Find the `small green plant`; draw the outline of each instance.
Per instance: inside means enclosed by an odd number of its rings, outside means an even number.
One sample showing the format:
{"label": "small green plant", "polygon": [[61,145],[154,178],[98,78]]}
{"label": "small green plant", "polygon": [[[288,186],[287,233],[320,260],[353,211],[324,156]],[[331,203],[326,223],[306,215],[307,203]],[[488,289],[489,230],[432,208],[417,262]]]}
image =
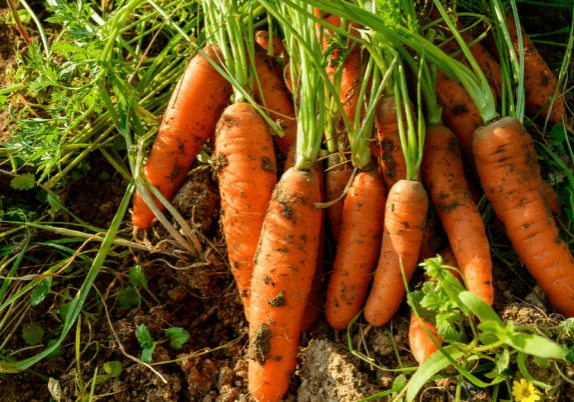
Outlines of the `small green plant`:
{"label": "small green plant", "polygon": [[130,285],[124,289],[118,300],[120,307],[125,308],[133,308],[139,305],[141,301],[141,295],[139,289],[142,288],[148,290],[148,282],[141,266],[138,265],[129,271],[129,277]]}
{"label": "small green plant", "polygon": [[146,363],[151,363],[153,353],[157,345],[168,342],[173,349],[178,350],[189,340],[190,337],[189,332],[181,328],[173,327],[165,330],[165,334],[166,338],[155,342],[144,323],[136,329],[136,336],[143,350],[141,356],[141,360]]}
{"label": "small green plant", "polygon": [[[406,393],[406,401],[412,401],[424,384],[440,371],[450,366],[456,368],[460,374],[473,384],[479,387],[497,386],[502,382],[506,382],[510,388],[509,382],[516,370],[526,383],[520,383],[526,397],[526,391],[535,396],[534,385],[549,390],[552,386],[533,379],[527,370],[526,361],[530,356],[538,361],[553,362],[573,362],[574,355],[567,347],[536,333],[538,329],[523,325],[519,326],[510,321],[504,323],[491,307],[474,294],[465,290],[463,286],[450,271],[455,269],[444,265],[441,256],[427,260],[422,264],[431,280],[425,283],[421,291],[410,292],[408,302],[418,318],[437,326],[438,334],[448,346],[435,345],[439,348],[415,373],[411,378]],[[473,369],[482,364],[491,371],[484,375],[486,380],[481,379],[473,374]],[[566,324],[555,327],[561,333],[568,332]],[[475,325],[476,320],[481,322]]]}

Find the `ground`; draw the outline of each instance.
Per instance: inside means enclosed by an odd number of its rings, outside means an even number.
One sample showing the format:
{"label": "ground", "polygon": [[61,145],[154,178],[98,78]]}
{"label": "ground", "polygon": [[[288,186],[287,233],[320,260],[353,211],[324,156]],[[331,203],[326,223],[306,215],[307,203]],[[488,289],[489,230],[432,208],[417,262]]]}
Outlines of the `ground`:
{"label": "ground", "polygon": [[[109,313],[103,309],[94,291],[85,303],[91,314],[90,327],[85,322],[80,328],[81,349],[79,357],[74,347],[76,331],[71,331],[64,345],[65,352],[62,356],[36,363],[30,370],[15,374],[0,374],[0,402],[49,402],[51,397],[47,378],[57,379],[61,387],[61,401],[76,401],[82,395],[77,391],[92,378],[96,369],[101,375],[107,362],[121,361],[124,373],[95,386],[95,394],[108,401],[166,401],[229,402],[250,400],[247,390],[247,356],[248,326],[233,278],[227,266],[225,244],[219,221],[220,209],[216,179],[205,165],[198,164],[172,203],[206,237],[202,243],[204,250],[198,257],[184,257],[178,260],[158,254],[137,252],[120,255],[121,249],[99,275],[94,285],[104,297]],[[409,307],[403,304],[390,326],[365,330],[365,326],[355,326],[350,335],[354,349],[375,362],[381,368],[375,368],[349,352],[346,332],[334,332],[322,318],[302,338],[299,365],[284,400],[292,402],[355,402],[392,388],[398,373],[386,370],[417,365],[408,345],[408,327]],[[108,228],[120,203],[126,184],[102,158],[94,156],[90,158],[91,172],[66,190],[66,207],[93,227]],[[497,261],[494,272],[497,295],[494,306],[505,320],[511,319],[520,324],[534,324],[549,308],[530,295],[527,285],[516,277],[529,277],[524,268],[516,264],[513,271]],[[122,308],[117,304],[118,297],[126,287],[127,273],[136,263],[142,266],[149,284],[149,292],[142,292],[143,300],[137,308]],[[0,87],[6,84],[5,70],[14,64],[14,48],[21,37],[13,26],[0,24]],[[26,322],[41,324],[47,333],[58,328],[56,297],[48,297],[29,312]],[[153,338],[160,341],[153,354],[153,363],[182,360],[162,365],[153,365],[155,372],[127,356],[141,357],[142,350],[134,331],[144,323]],[[560,384],[554,395],[558,400],[571,401],[574,389],[552,371],[530,364],[534,376],[543,381]],[[446,379],[425,388],[420,395],[421,401],[451,401],[455,387]],[[161,341],[165,330],[174,327],[183,328],[191,334],[190,341],[177,351]],[[9,185],[11,178],[0,174],[0,189],[5,197],[19,197],[34,203],[33,194],[14,191]],[[467,400],[490,401],[491,396],[466,383]],[[22,335],[18,332],[5,347],[17,351],[27,346]],[[9,137],[7,112],[0,113],[0,141]],[[147,233],[154,243],[166,235],[157,223]],[[23,350],[16,356],[19,360],[37,354],[37,349]],[[98,181],[97,177],[104,170],[113,177],[107,181]],[[65,286],[80,287],[82,275],[69,282]],[[52,290],[57,293],[65,290],[56,284]],[[392,397],[386,396],[374,400],[389,401]],[[128,217],[121,228],[128,228]],[[333,252],[327,252],[327,259],[331,260]],[[413,283],[421,282],[419,273]],[[537,21],[530,21],[531,26],[536,28]],[[20,51],[26,50],[20,41]],[[565,371],[571,379],[573,372]]]}

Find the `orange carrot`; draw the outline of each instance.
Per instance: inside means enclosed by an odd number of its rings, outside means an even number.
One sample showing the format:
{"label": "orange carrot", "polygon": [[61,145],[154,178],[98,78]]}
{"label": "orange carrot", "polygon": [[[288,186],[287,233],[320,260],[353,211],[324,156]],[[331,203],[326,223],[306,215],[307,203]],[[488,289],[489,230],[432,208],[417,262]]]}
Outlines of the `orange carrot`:
{"label": "orange carrot", "polygon": [[249,321],[250,286],[253,267],[253,259],[257,248],[266,209],[277,181],[275,156],[272,138],[266,123],[252,105],[241,101],[230,106],[224,111],[218,124],[213,160],[218,173],[223,215],[222,224],[228,248],[229,263],[238,285],[240,295],[245,307],[246,315]]}
{"label": "orange carrot", "polygon": [[318,179],[314,173],[291,168],[281,178],[273,194],[264,223],[259,247],[255,259],[255,267],[252,278],[251,289],[249,367],[249,391],[256,400],[262,402],[275,402],[281,399],[288,388],[290,375],[295,370],[303,315],[310,291],[316,263],[319,241],[321,218],[321,210],[314,210],[314,203],[320,202],[321,197]]}
{"label": "orange carrot", "polygon": [[461,154],[454,134],[447,127],[440,125],[432,125],[427,128],[422,166],[422,173],[425,185],[428,189],[433,203],[444,228],[455,256],[468,283],[469,290],[482,298],[487,304],[492,305],[494,296],[494,291],[492,279],[492,264],[489,245],[483,221],[477,206],[474,202],[467,182],[465,178]]}
{"label": "orange carrot", "polygon": [[[387,188],[391,188],[394,184],[400,180],[405,179],[407,169],[400,140],[399,131],[399,125],[397,119],[395,96],[385,96],[379,102],[375,115],[378,132],[379,146],[379,163]],[[402,115],[406,126],[406,113],[403,111]]]}
{"label": "orange carrot", "polygon": [[465,164],[468,168],[472,168],[475,164],[472,149],[472,141],[474,132],[482,123],[482,119],[480,114],[469,94],[457,83],[437,68],[436,75],[436,82],[435,86],[437,95],[438,102],[443,108],[442,118],[444,119],[445,125],[453,131],[457,138],[460,149],[464,157]]}
{"label": "orange carrot", "polygon": [[438,233],[438,225],[440,225],[438,218],[431,203],[430,203],[425,220],[425,226],[423,230],[423,236],[418,261],[420,263],[429,258],[435,257],[441,245],[441,237]]}
{"label": "orange carrot", "polygon": [[[488,81],[493,93],[495,99],[499,96],[502,83],[500,66],[498,62],[479,42],[468,48],[470,52]],[[462,19],[459,17],[456,22],[457,29],[458,29],[462,38],[467,45],[471,43],[474,39],[470,30],[464,30]],[[460,46],[453,38],[441,49],[448,55],[461,50]],[[435,21],[443,18],[437,8],[434,8],[430,16],[431,20]],[[449,31],[444,21],[437,25],[444,28],[443,32],[448,39],[454,37]],[[460,61],[463,61],[464,54],[461,53],[455,58]],[[465,61],[465,66],[470,67]]]}
{"label": "orange carrot", "polygon": [[[289,63],[289,56],[282,41],[278,36],[274,35],[272,37],[272,48],[273,54],[270,56],[276,64],[279,56],[282,57],[285,64]],[[265,31],[257,31],[255,36],[255,40],[264,50],[268,51],[270,46],[269,37],[269,32]],[[277,72],[280,73],[280,71]]]}
{"label": "orange carrot", "polygon": [[518,119],[506,117],[477,130],[474,139],[474,149],[479,177],[487,199],[491,202],[494,212],[504,225],[515,250],[520,258],[546,294],[554,307],[565,317],[574,317],[574,259],[566,243],[562,241],[551,213],[546,206],[540,190],[542,182],[537,163],[537,155],[531,137]]}
{"label": "orange carrot", "polygon": [[374,326],[380,326],[388,322],[398,309],[405,293],[405,288],[401,270],[401,261],[408,282],[415,270],[421,244],[425,217],[428,207],[428,199],[426,191],[420,182],[407,180],[400,180],[390,189],[385,206],[384,229],[381,250],[372,288],[367,300],[364,314],[367,321]]}
{"label": "orange carrot", "polygon": [[[536,114],[541,111],[541,116],[545,118],[548,114],[549,110],[549,106],[545,106],[549,101],[553,92],[557,87],[558,83],[556,78],[529,38],[524,29],[520,26],[523,45],[524,61],[524,87],[526,91],[526,99],[525,104],[527,112],[532,114]],[[549,118],[549,122],[553,124],[562,124],[562,118],[566,116],[565,104],[560,89],[558,88]],[[508,16],[506,19],[514,50],[518,56],[520,50],[517,29],[513,16]]]}
{"label": "orange carrot", "polygon": [[285,84],[286,87],[291,95],[293,94],[293,85],[291,73],[290,62],[288,65],[287,63],[283,71],[283,77]]}
{"label": "orange carrot", "polygon": [[[430,356],[438,350],[438,349],[428,336],[423,327],[417,318],[414,312],[411,315],[408,338],[411,350],[417,362],[420,364],[424,363]],[[443,344],[443,340],[437,336],[438,332],[436,326],[428,322],[423,321],[424,326],[426,327],[436,341],[441,345]]]}
{"label": "orange carrot", "polygon": [[[347,163],[336,166],[340,159],[337,155],[329,158],[329,169],[326,173],[326,196],[327,202],[334,200],[340,197],[347,185],[352,175],[352,170]],[[342,223],[342,214],[344,202],[344,198],[327,208],[327,215],[330,227],[336,244],[338,243],[339,235]]]}
{"label": "orange carrot", "polygon": [[[221,114],[227,105],[231,92],[231,84],[217,72],[214,67],[199,53],[191,60],[178,85],[179,90],[174,92],[170,101],[144,170],[144,174],[151,184],[155,186],[169,202],[181,184],[200,150],[214,129]],[[134,211],[131,219],[135,226],[142,229],[147,228],[155,216],[138,192],[134,197]],[[221,57],[219,49],[214,46],[209,46],[202,50],[212,59],[218,61]],[[166,210],[162,203],[154,199],[155,203],[161,211]]]}
{"label": "orange carrot", "polygon": [[540,190],[545,200],[546,204],[554,216],[557,218],[561,215],[561,205],[559,201],[559,195],[554,188],[550,184],[543,182]]}
{"label": "orange carrot", "polygon": [[273,69],[271,60],[267,56],[264,49],[260,46],[256,44],[255,49],[255,67],[258,80],[254,85],[254,94],[259,103],[264,106],[264,111],[268,112],[272,120],[278,123],[279,126],[284,129],[284,135],[282,138],[277,135],[274,136],[274,140],[282,151],[286,154],[289,152],[289,148],[296,142],[297,134],[297,125],[295,117],[295,110],[289,93],[281,77]]}
{"label": "orange carrot", "polygon": [[357,173],[345,199],[342,215],[342,222],[335,260],[328,287],[325,309],[327,321],[335,329],[346,329],[351,320],[359,313],[367,295],[367,289],[371,281],[371,277],[378,260],[383,229],[385,198],[385,186],[381,174],[374,168]]}
{"label": "orange carrot", "polygon": [[[308,331],[318,320],[322,314],[323,310],[323,280],[325,260],[325,211],[321,207],[320,211],[321,215],[321,232],[319,238],[319,245],[318,254],[316,262],[316,267],[308,302],[303,315],[301,331]],[[313,166],[312,171],[316,176],[319,182],[321,197],[321,202],[324,202],[326,187],[324,170],[322,165],[322,161],[316,161]],[[296,151],[296,147],[292,146],[288,154],[285,165],[286,171],[295,165]]]}

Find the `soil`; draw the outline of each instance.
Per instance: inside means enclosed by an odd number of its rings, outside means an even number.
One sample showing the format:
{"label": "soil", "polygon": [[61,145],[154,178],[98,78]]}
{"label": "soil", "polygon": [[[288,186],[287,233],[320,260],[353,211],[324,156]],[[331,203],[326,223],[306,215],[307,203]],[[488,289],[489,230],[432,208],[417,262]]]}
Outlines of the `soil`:
{"label": "soil", "polygon": [[[87,299],[79,334],[81,341],[81,354],[79,358],[74,347],[76,331],[72,330],[64,341],[64,355],[36,363],[30,370],[15,374],[0,374],[0,402],[49,402],[51,397],[47,378],[59,381],[62,402],[82,400],[82,387],[92,379],[96,370],[103,375],[106,362],[119,361],[124,369],[121,375],[96,385],[95,392],[101,400],[124,402],[132,401],[219,402],[252,401],[247,390],[248,358],[264,359],[268,334],[262,327],[256,346],[248,347],[248,326],[234,281],[227,264],[225,243],[220,224],[220,203],[216,181],[206,165],[197,165],[172,202],[187,221],[201,234],[202,251],[196,256],[167,257],[158,253],[125,252],[123,248],[114,248],[95,283],[109,310],[110,325],[101,298],[93,291]],[[389,326],[367,330],[361,325],[353,327],[350,335],[353,349],[377,365],[370,365],[349,350],[346,332],[334,332],[322,318],[302,338],[299,364],[284,400],[291,402],[355,402],[391,389],[399,374],[390,370],[417,365],[411,352],[408,341],[409,307],[404,303]],[[89,160],[91,169],[85,178],[72,182],[65,192],[65,207],[89,225],[104,229],[109,227],[124,194],[126,183],[102,157],[91,156]],[[522,265],[514,264],[513,270],[499,262],[494,265],[495,309],[504,320],[513,320],[516,324],[538,327],[551,311],[546,300],[540,301],[529,291],[533,281]],[[27,313],[26,322],[39,324],[47,335],[61,326],[58,310],[62,304],[61,295],[68,287],[72,293],[82,285],[84,273],[90,266],[77,263],[72,280],[54,280],[51,295]],[[530,373],[540,381],[559,385],[547,394],[548,400],[571,401],[574,387],[557,375],[556,371],[529,360],[527,364]],[[143,301],[134,308],[121,308],[117,300],[128,285],[128,272],[136,265],[141,265],[148,281],[148,291],[141,290]],[[12,26],[0,24],[0,86],[6,85],[6,68],[15,65],[14,48],[20,39],[18,31]],[[427,384],[416,400],[430,402],[445,402],[453,400],[455,383],[448,379]],[[158,343],[153,353],[154,371],[129,357],[141,357],[142,349],[134,331],[143,324]],[[1,196],[34,204],[36,193],[11,190],[9,177],[0,174]],[[175,326],[189,331],[190,340],[177,350],[165,342],[165,330]],[[486,391],[464,382],[467,401],[491,401],[491,396]],[[17,332],[8,343],[6,349],[17,351],[27,347],[22,332]],[[148,239],[155,243],[168,236],[157,222],[147,232]],[[5,111],[0,113],[0,142],[10,135]],[[21,351],[13,356],[17,361],[39,353],[33,348]],[[566,376],[574,379],[574,369],[562,367]],[[391,401],[394,397],[387,395],[372,399],[376,401]],[[54,238],[54,233],[38,233],[43,240]],[[103,171],[110,174],[110,180],[99,180]],[[0,14],[6,13],[4,0],[0,0]],[[527,23],[539,31],[548,27],[535,27],[536,20]],[[85,252],[95,254],[98,246],[91,246]],[[420,283],[420,273],[413,280],[415,286]],[[126,221],[121,228],[126,231],[130,228]],[[504,243],[504,235],[498,234],[499,240]],[[526,284],[518,277],[531,279]],[[36,258],[48,258],[39,252]]]}

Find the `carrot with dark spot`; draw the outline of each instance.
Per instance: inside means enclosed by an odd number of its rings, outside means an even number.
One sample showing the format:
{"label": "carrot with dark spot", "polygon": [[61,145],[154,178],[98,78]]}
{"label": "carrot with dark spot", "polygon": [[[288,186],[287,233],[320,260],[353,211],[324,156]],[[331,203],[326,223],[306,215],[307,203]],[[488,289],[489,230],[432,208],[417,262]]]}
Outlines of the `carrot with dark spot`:
{"label": "carrot with dark spot", "polygon": [[[163,118],[160,128],[144,168],[144,174],[151,184],[156,187],[169,202],[181,184],[204,143],[215,129],[218,119],[228,103],[232,92],[231,84],[199,53],[190,61],[173,94]],[[137,191],[134,198],[134,211],[132,217],[133,224],[140,229],[147,228],[155,216]],[[207,46],[203,50],[208,57],[217,62],[221,60],[221,53],[217,46]],[[156,204],[160,211],[165,211],[164,205],[153,197]]]}

